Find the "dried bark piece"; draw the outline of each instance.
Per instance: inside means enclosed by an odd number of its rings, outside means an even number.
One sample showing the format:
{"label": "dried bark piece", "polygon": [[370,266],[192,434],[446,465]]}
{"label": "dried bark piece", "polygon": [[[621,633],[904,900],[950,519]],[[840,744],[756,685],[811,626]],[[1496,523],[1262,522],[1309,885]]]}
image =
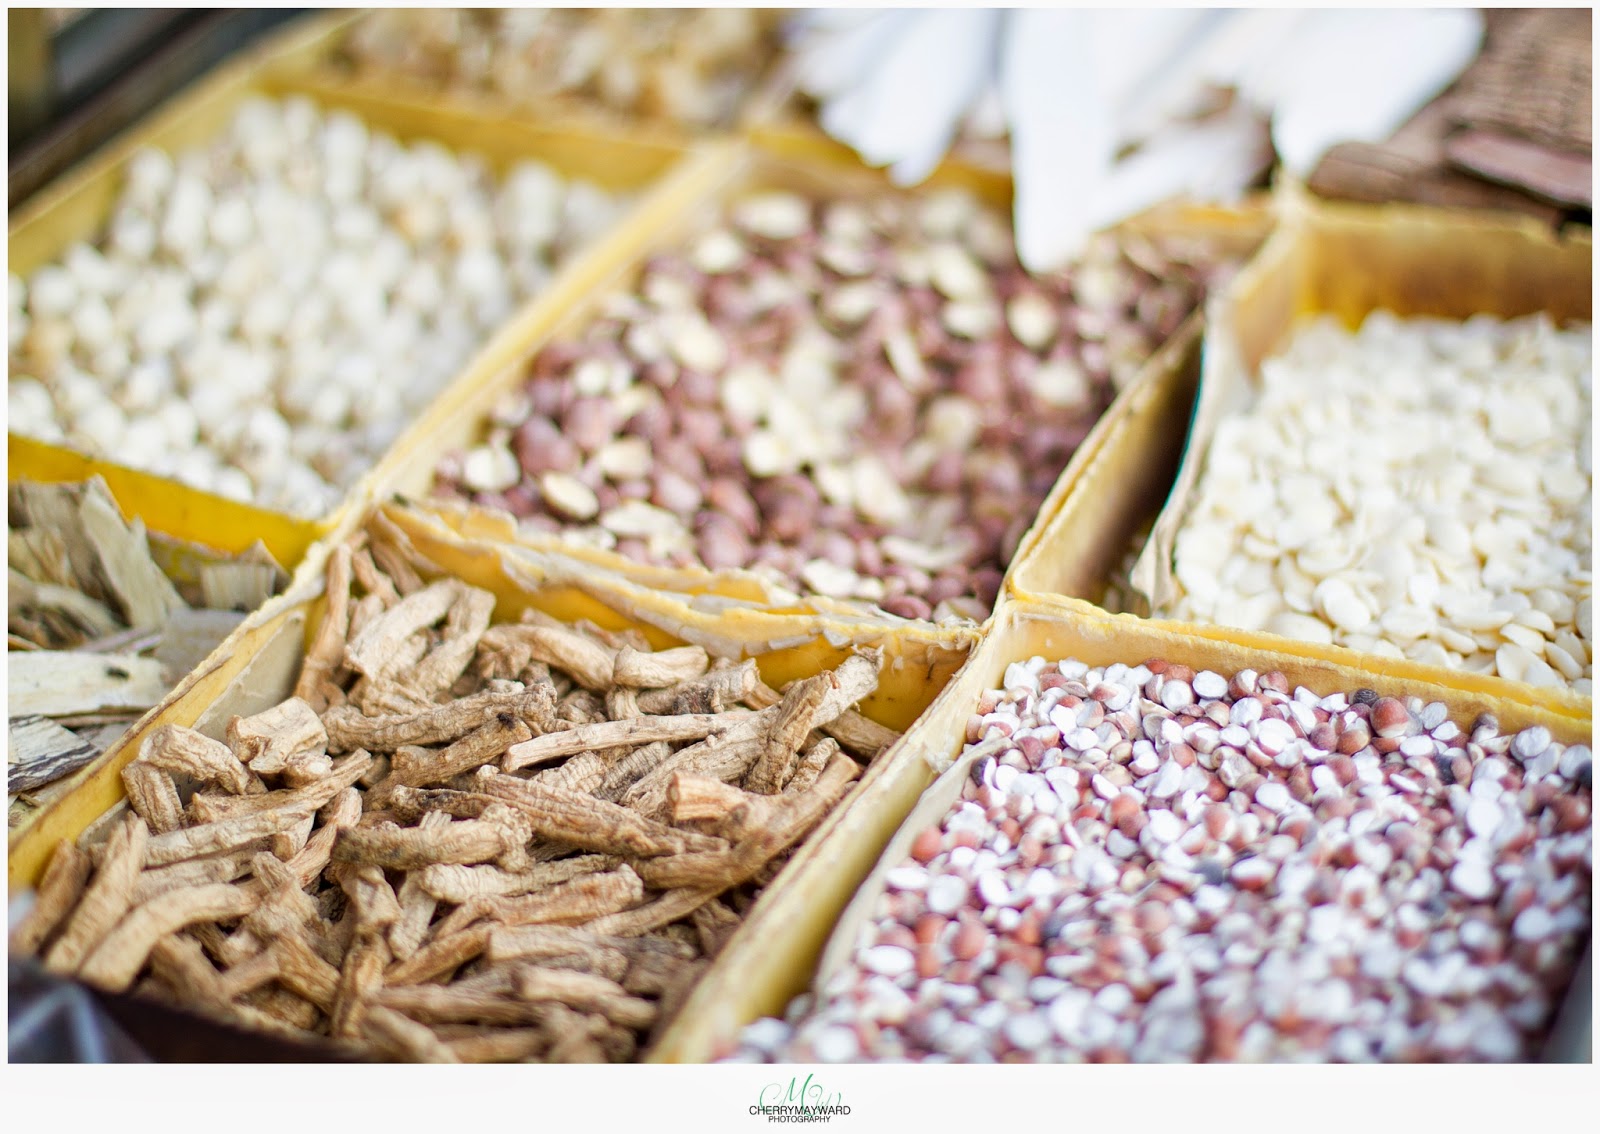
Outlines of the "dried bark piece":
{"label": "dried bark piece", "polygon": [[82,495],[77,508],[80,529],[95,557],[97,571],[125,614],[128,625],[133,627],[162,626],[171,613],[186,606],[175,587],[150,556],[143,523],[137,519],[127,523],[102,482],[90,482]]}
{"label": "dried bark piece", "polygon": [[605,694],[605,711],[608,717],[613,720],[629,719],[643,715],[637,704],[638,693],[635,689],[623,686],[616,686]]}
{"label": "dried bark piece", "polygon": [[45,968],[62,976],[75,974],[89,954],[117,924],[130,907],[137,877],[145,863],[150,840],[148,827],[140,817],[129,812],[112,830],[97,868],[59,938],[44,958]]}
{"label": "dried bark piece", "polygon": [[753,720],[757,714],[741,711],[717,714],[694,714],[679,716],[647,716],[620,721],[602,721],[540,736],[514,746],[506,754],[501,770],[509,772],[538,763],[574,755],[589,750],[641,745],[658,741],[676,742],[702,739],[716,731],[730,729],[744,721]]}
{"label": "dried bark piece", "polygon": [[308,813],[296,824],[284,831],[276,833],[268,837],[268,849],[277,859],[286,862],[295,857],[306,845],[314,826],[314,816]]}
{"label": "dried bark piece", "polygon": [[13,651],[8,658],[8,715],[62,717],[111,710],[146,710],[160,703],[171,684],[163,667],[155,660],[132,655],[43,650],[37,651]]}
{"label": "dried bark piece", "polygon": [[461,592],[463,584],[453,580],[441,580],[400,600],[354,633],[345,650],[345,665],[376,682],[386,681],[399,670],[396,660],[401,645],[414,634],[434,624],[444,617]]}
{"label": "dried bark piece", "polygon": [[472,864],[494,861],[513,849],[502,826],[479,820],[450,822],[443,828],[352,827],[342,832],[333,849],[333,861],[371,864],[393,870],[412,870],[438,863]]}
{"label": "dried bark piece", "polygon": [[478,790],[509,803],[528,817],[535,836],[580,849],[645,857],[676,854],[693,849],[709,850],[724,843],[720,840],[677,830],[640,816],[626,808],[585,795],[500,775],[479,776]]}
{"label": "dried bark piece", "polygon": [[13,954],[38,954],[66,920],[77,903],[92,870],[92,863],[89,855],[72,844],[70,840],[63,839],[58,842],[49,864],[39,882],[33,905],[9,935],[9,948]]}
{"label": "dried bark piece", "polygon": [[448,1045],[442,1042],[425,1026],[392,1009],[379,1004],[368,1006],[363,1015],[360,1033],[380,1053],[393,1059],[408,1062],[453,1064],[459,1062],[456,1052]]}
{"label": "dried bark piece", "polygon": [[93,598],[71,587],[34,579],[12,567],[8,569],[8,626],[12,632],[49,650],[75,646],[82,642],[112,635],[122,628],[122,623],[113,611]]}
{"label": "dried bark piece", "polygon": [[496,600],[492,593],[478,588],[464,586],[461,594],[447,614],[443,640],[406,676],[405,685],[426,699],[446,690],[461,677],[472,660],[482,637],[489,627]]}
{"label": "dried bark piece", "polygon": [[183,805],[171,775],[166,771],[149,763],[136,760],[125,767],[121,774],[126,796],[132,809],[145,820],[152,832],[159,835],[178,830],[184,825]]}
{"label": "dried bark piece", "polygon": [[833,684],[830,674],[824,673],[792,685],[776,709],[776,716],[764,735],[761,753],[745,778],[745,789],[762,794],[776,794],[792,775],[798,751],[820,714]]}
{"label": "dried bark piece", "polygon": [[418,750],[410,746],[396,751],[392,761],[391,779],[395,784],[417,787],[444,781],[498,759],[514,746],[531,738],[533,731],[527,723],[510,713],[501,713],[441,751],[436,752],[425,750],[427,756],[419,758],[412,754]]}
{"label": "dried bark piece", "polygon": [[657,651],[642,651],[624,645],[618,650],[614,660],[612,680],[615,685],[643,689],[660,689],[699,679],[706,674],[710,664],[710,657],[701,646],[688,646]]}
{"label": "dried bark piece", "polygon": [[647,714],[671,714],[718,713],[747,700],[759,682],[758,671],[754,660],[747,660],[736,665],[710,669],[704,676],[665,688],[642,692],[637,700],[640,710]]}
{"label": "dried bark piece", "polygon": [[454,742],[505,712],[528,725],[536,734],[547,730],[553,722],[554,692],[549,686],[532,686],[514,691],[488,691],[420,712],[370,718],[349,706],[331,710],[321,718],[328,732],[330,752],[348,751],[360,748],[381,752],[393,752],[403,745],[430,745]]}
{"label": "dried bark piece", "polygon": [[258,608],[277,591],[283,570],[276,564],[236,561],[203,564],[199,569],[199,586],[202,605],[209,610],[247,613]]}
{"label": "dried bark piece", "polygon": [[94,760],[102,751],[101,747],[70,731],[49,718],[35,715],[12,717],[8,727],[8,765],[6,783],[9,794],[32,791],[63,778]]}
{"label": "dried bark piece", "polygon": [[[297,764],[304,783],[326,774],[332,767],[325,754],[328,744],[328,736],[317,713],[308,702],[297,697],[292,697],[272,708],[249,717],[233,717],[226,727],[228,746],[239,761],[249,765],[250,770],[261,775],[284,775]],[[314,775],[309,773],[312,766],[322,768]]]}
{"label": "dried bark piece", "polygon": [[326,573],[325,591],[327,598],[326,608],[304,660],[294,691],[294,696],[305,701],[319,711],[327,706],[321,686],[331,677],[341,661],[349,627],[350,611],[351,552],[348,546],[340,545],[331,552]]}
{"label": "dried bark piece", "polygon": [[551,1001],[584,1011],[599,1013],[612,1023],[635,1030],[647,1029],[656,1019],[657,1009],[650,1001],[630,996],[615,982],[593,974],[523,965],[512,974],[512,988],[518,997],[531,1002]]}
{"label": "dried bark piece", "polygon": [[423,889],[438,900],[459,904],[476,897],[497,895],[514,896],[547,888],[586,874],[603,872],[615,869],[623,861],[617,856],[583,855],[550,863],[536,864],[526,871],[511,873],[489,865],[436,864],[425,867],[415,875]]}
{"label": "dried bark piece", "polygon": [[136,762],[145,763],[169,773],[187,776],[203,785],[215,785],[234,795],[260,793],[265,790],[226,743],[214,740],[191,728],[168,724],[154,729],[142,743]]}
{"label": "dried bark piece", "polygon": [[255,906],[257,898],[242,888],[224,884],[214,884],[163,894],[128,914],[85,960],[78,972],[81,979],[104,989],[119,992],[128,988],[145,964],[151,951],[162,938],[196,922],[232,920],[243,916]]}

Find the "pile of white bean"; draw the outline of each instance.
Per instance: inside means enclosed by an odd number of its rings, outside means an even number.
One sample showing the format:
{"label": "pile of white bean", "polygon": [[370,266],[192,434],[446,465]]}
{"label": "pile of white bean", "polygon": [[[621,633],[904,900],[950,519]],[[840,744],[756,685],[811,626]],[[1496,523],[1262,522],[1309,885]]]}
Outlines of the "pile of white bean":
{"label": "pile of white bean", "polygon": [[1588,325],[1558,331],[1542,316],[1504,322],[1481,316],[1462,322],[1400,319],[1378,312],[1354,335],[1325,320],[1303,327],[1283,355],[1262,365],[1259,395],[1248,411],[1223,420],[1209,449],[1195,502],[1175,543],[1175,571],[1182,595],[1162,615],[1239,627],[1589,694],[1592,671],[1591,426],[1592,341]]}
{"label": "pile of white bean", "polygon": [[522,161],[499,180],[482,158],[426,141],[402,143],[343,111],[324,112],[307,98],[250,99],[214,143],[173,156],[153,148],[135,154],[101,241],[71,245],[60,260],[9,284],[9,419],[12,432],[69,445],[234,498],[307,516],[325,513],[520,302],[544,287],[560,260],[613,221],[619,202],[589,183],[565,180],[540,162]]}

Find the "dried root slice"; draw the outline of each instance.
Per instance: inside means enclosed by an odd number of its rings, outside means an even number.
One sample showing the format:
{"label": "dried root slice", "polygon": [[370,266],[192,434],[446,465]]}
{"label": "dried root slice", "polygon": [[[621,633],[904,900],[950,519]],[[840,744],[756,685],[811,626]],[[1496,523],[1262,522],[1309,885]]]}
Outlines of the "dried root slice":
{"label": "dried root slice", "polygon": [[329,773],[311,783],[298,788],[242,797],[197,793],[191,798],[189,811],[192,818],[203,823],[214,823],[224,820],[281,811],[308,813],[327,807],[336,797],[369,774],[376,762],[370,754],[359,750],[334,765]]}
{"label": "dried root slice", "polygon": [[163,894],[128,914],[85,960],[78,974],[84,981],[116,993],[126,990],[143,967],[156,943],[166,936],[196,922],[230,920],[242,917],[254,907],[257,898],[242,888],[224,884],[214,884]]}
{"label": "dried root slice", "polygon": [[504,712],[527,724],[536,734],[546,731],[554,722],[554,692],[549,686],[538,685],[512,691],[486,691],[426,710],[383,717],[368,717],[350,706],[330,710],[322,719],[329,735],[329,751],[368,750],[391,753],[403,745],[429,745],[454,742]]}
{"label": "dried root slice", "polygon": [[351,565],[356,581],[369,595],[378,599],[386,609],[392,607],[400,601],[401,595],[391,578],[377,564],[369,548],[361,548],[352,554]]}
{"label": "dried root slice", "polygon": [[640,689],[662,689],[698,679],[705,675],[710,665],[709,655],[698,645],[651,652],[624,646],[617,651],[613,667],[612,680],[615,685]]}
{"label": "dried root slice", "polygon": [[384,982],[391,989],[403,986],[428,982],[447,975],[481,954],[487,943],[490,927],[485,925],[469,926],[457,932],[443,931],[411,957],[392,966],[385,975]]}
{"label": "dried root slice", "polygon": [[714,851],[724,841],[675,829],[645,818],[624,807],[581,794],[500,775],[479,776],[479,790],[513,805],[526,816],[536,836],[581,849],[645,857],[680,853],[695,849]]}
{"label": "dried root slice", "polygon": [[512,978],[512,989],[521,999],[534,1002],[553,1001],[579,1010],[601,1014],[611,1023],[637,1030],[644,1030],[654,1023],[657,1009],[651,1001],[630,996],[615,982],[594,974],[525,966],[516,970]]}
{"label": "dried root slice", "polygon": [[155,836],[150,839],[146,859],[150,865],[159,866],[239,849],[258,840],[287,831],[301,824],[314,808],[301,810],[286,809],[244,815],[223,821],[184,828]]}
{"label": "dried root slice", "polygon": [[451,1051],[459,1062],[472,1064],[485,1063],[509,1063],[536,1060],[550,1048],[552,1039],[546,1030],[535,1028],[496,1028],[456,1025],[443,1025],[435,1029],[435,1033]]}
{"label": "dried root slice", "polygon": [[801,755],[789,780],[782,786],[785,794],[803,793],[811,790],[824,770],[841,751],[841,743],[828,736],[815,743]]}
{"label": "dried root slice", "polygon": [[250,717],[234,717],[227,726],[226,734],[231,751],[254,772],[260,775],[285,775],[292,768],[298,772],[299,783],[305,783],[327,773],[332,768],[325,755],[328,743],[328,735],[315,709],[305,700],[293,697],[268,710]]}
{"label": "dried root slice", "polygon": [[742,919],[736,912],[718,900],[713,899],[693,911],[690,920],[700,938],[701,950],[706,958],[714,958],[740,926]]}
{"label": "dried root slice", "polygon": [[391,870],[412,870],[435,864],[469,864],[489,862],[502,857],[514,848],[504,826],[479,820],[464,820],[439,828],[352,827],[342,832],[333,849],[334,861],[373,864]]}
{"label": "dried root slice", "polygon": [[482,637],[489,627],[496,600],[492,593],[478,588],[465,587],[447,615],[443,640],[403,679],[406,688],[426,700],[446,690],[465,673],[473,658]]}
{"label": "dried root slice", "polygon": [[550,1005],[525,1002],[507,998],[503,993],[463,987],[426,984],[397,987],[392,982],[374,995],[374,1003],[402,1013],[415,1020],[431,1023],[479,1023],[518,1027],[541,1026],[551,1018]]}
{"label": "dried root slice", "polygon": [[351,552],[349,546],[339,545],[330,555],[326,576],[327,605],[303,664],[294,692],[295,697],[305,701],[319,712],[328,706],[323,690],[342,659],[350,619],[349,596],[351,573]]}
{"label": "dried root slice", "polygon": [[136,881],[146,859],[150,836],[145,822],[135,814],[126,814],[112,830],[99,865],[59,938],[44,958],[45,968],[64,977],[77,973],[87,957],[116,926],[131,905]]}
{"label": "dried root slice", "polygon": [[822,726],[822,730],[850,752],[869,762],[899,740],[901,734],[878,723],[853,710],[846,710],[831,722]]}
{"label": "dried root slice", "polygon": [[437,900],[458,904],[464,903],[476,897],[500,895],[515,896],[549,888],[583,875],[613,870],[622,863],[621,857],[604,855],[581,855],[549,863],[537,864],[525,871],[510,872],[488,865],[435,864],[424,867],[417,875],[421,888]]}
{"label": "dried root slice", "polygon": [[205,786],[214,785],[234,795],[263,792],[264,788],[226,744],[212,739],[191,728],[168,724],[157,728],[143,741],[135,764],[144,763],[172,774],[186,776]]}
{"label": "dried root slice", "polygon": [[178,830],[184,825],[183,805],[172,776],[166,771],[152,764],[136,760],[124,767],[121,774],[127,799],[132,810],[144,819],[152,832],[159,835]]}
{"label": "dried root slice", "polygon": [[750,791],[763,794],[776,794],[792,775],[798,752],[807,735],[818,721],[827,698],[833,687],[832,674],[825,673],[792,685],[775,711],[776,715],[763,738],[761,753],[745,778],[745,787]]}
{"label": "dried root slice", "polygon": [[[717,714],[748,700],[760,683],[756,663],[751,659],[737,665],[711,669],[702,676],[667,687],[639,693],[637,703],[640,711],[647,714]],[[775,696],[771,704],[778,703]],[[761,709],[766,705],[752,706]]]}
{"label": "dried root slice", "polygon": [[64,923],[82,895],[92,869],[90,856],[63,838],[58,843],[47,868],[39,883],[33,906],[9,934],[9,949],[14,954],[37,954]]}
{"label": "dried root slice", "polygon": [[768,822],[727,851],[714,854],[685,854],[639,862],[635,867],[646,884],[657,889],[694,888],[721,892],[754,878],[767,863],[805,837],[824,817],[860,773],[859,766],[843,754],[836,754],[812,792],[781,797]]}
{"label": "dried root slice", "polygon": [[460,595],[464,585],[454,580],[440,580],[400,600],[355,632],[346,647],[344,661],[349,668],[377,682],[385,681],[400,671],[401,645],[414,634],[431,626],[444,617]]}
{"label": "dried root slice", "polygon": [[595,918],[585,924],[585,928],[598,935],[641,936],[671,924],[692,913],[695,909],[716,897],[720,890],[701,890],[679,889],[668,893],[645,905]]}
{"label": "dried root slice", "polygon": [[537,736],[508,750],[501,769],[508,772],[539,763],[576,755],[585,751],[642,745],[658,741],[677,742],[702,739],[715,732],[727,730],[756,715],[742,710],[727,713],[674,716],[647,716],[620,721],[600,721],[563,731]]}
{"label": "dried root slice", "polygon": [[754,794],[710,778],[677,773],[673,776],[668,789],[668,802],[673,822],[709,822],[718,835],[732,842],[736,842],[765,827],[772,821],[777,805],[773,797]]}
{"label": "dried root slice", "polygon": [[360,933],[346,954],[330,1019],[330,1033],[337,1038],[354,1038],[360,1034],[371,997],[383,986],[385,968],[389,961],[389,950],[386,942],[380,933]]}
{"label": "dried root slice", "polygon": [[541,892],[514,898],[497,896],[470,899],[440,923],[440,933],[447,933],[485,918],[504,927],[543,924],[582,925],[592,919],[629,909],[644,899],[644,889],[636,872],[624,865],[613,871],[583,876]]}
{"label": "dried root slice", "polygon": [[249,870],[252,855],[248,852],[235,852],[208,858],[194,859],[163,867],[147,869],[140,874],[134,890],[134,905],[141,905],[163,894],[190,887],[235,881]]}
{"label": "dried root slice", "polygon": [[428,1063],[458,1063],[459,1059],[452,1048],[439,1040],[429,1028],[390,1008],[379,1004],[367,1006],[363,1014],[360,1033],[381,1054],[398,1061]]}
{"label": "dried root slice", "polygon": [[502,756],[512,747],[531,738],[533,733],[527,723],[509,714],[500,714],[439,752],[406,747],[397,751],[392,762],[392,779],[395,784],[415,787],[444,782],[457,775],[471,771]]}

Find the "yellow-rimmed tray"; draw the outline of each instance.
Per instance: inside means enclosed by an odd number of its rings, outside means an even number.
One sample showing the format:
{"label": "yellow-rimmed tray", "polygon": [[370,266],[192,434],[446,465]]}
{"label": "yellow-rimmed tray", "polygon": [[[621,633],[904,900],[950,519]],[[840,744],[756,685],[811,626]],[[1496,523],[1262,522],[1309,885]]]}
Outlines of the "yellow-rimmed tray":
{"label": "yellow-rimmed tray", "polygon": [[508,116],[531,122],[554,120],[646,143],[663,143],[684,147],[737,133],[743,122],[768,120],[783,96],[773,77],[782,69],[782,58],[775,45],[762,61],[738,105],[725,119],[701,125],[614,109],[588,96],[569,94],[515,97],[492,91],[450,89],[401,71],[375,68],[362,72],[351,67],[344,56],[345,44],[354,26],[370,11],[363,8],[308,18],[304,23],[304,43],[282,64],[325,88],[397,100],[446,105],[472,113]]}
{"label": "yellow-rimmed tray", "polygon": [[[74,242],[96,238],[113,208],[130,158],[145,146],[176,152],[214,139],[244,99],[304,95],[326,109],[342,109],[404,141],[431,139],[455,151],[475,151],[499,172],[521,159],[538,159],[565,176],[585,179],[612,191],[637,197],[621,214],[642,206],[653,188],[690,155],[683,147],[651,137],[631,137],[553,120],[530,122],[504,112],[470,111],[417,98],[389,98],[381,92],[320,83],[310,65],[338,20],[324,18],[295,24],[222,65],[130,131],[35,195],[9,219],[8,248],[10,271],[23,276],[56,259]],[[12,475],[48,480],[83,457],[75,449],[11,435]],[[550,281],[550,290],[583,288],[590,282],[582,263],[600,252],[610,237],[606,232],[573,252]],[[487,335],[478,348],[493,358],[497,332]],[[96,461],[108,477],[118,475],[116,462],[101,457]],[[539,296],[531,296],[505,321],[512,325]],[[332,518],[296,516],[260,509],[289,522]]]}
{"label": "yellow-rimmed tray", "polygon": [[[1369,687],[1382,696],[1416,696],[1446,704],[1454,722],[1469,730],[1480,712],[1494,713],[1505,732],[1542,724],[1560,743],[1589,743],[1591,721],[1556,712],[1512,687],[1479,696],[1444,685],[1371,672],[1358,662],[1303,657],[1198,635],[1187,626],[1106,613],[1084,602],[1006,600],[964,668],[862,784],[858,803],[796,857],[787,876],[764,895],[764,908],[745,922],[654,1051],[655,1059],[672,1062],[705,1062],[731,1053],[744,1026],[763,1016],[782,1016],[792,997],[821,985],[852,958],[857,932],[883,890],[885,873],[903,862],[916,835],[942,817],[959,794],[971,760],[962,760],[967,723],[984,691],[1002,687],[1006,666],[1039,655],[1051,661],[1073,658],[1095,666],[1119,662],[1133,666],[1153,657],[1230,675],[1245,668],[1283,673],[1290,683],[1323,695]],[[1573,1050],[1552,1050],[1551,1058],[1571,1058]],[[1588,1006],[1574,1003],[1568,1009],[1586,1013]]]}
{"label": "yellow-rimmed tray", "polygon": [[[1591,317],[1592,241],[1587,231],[1558,235],[1529,218],[1405,205],[1366,206],[1313,200],[1290,187],[1280,198],[1281,224],[1235,281],[1207,304],[1203,358],[1192,347],[1170,342],[1175,355],[1144,392],[1148,401],[1113,424],[1056,513],[1046,519],[1009,577],[1011,592],[1020,599],[1060,596],[1096,601],[1121,548],[1153,519],[1154,528],[1134,570],[1134,583],[1144,601],[1171,593],[1172,547],[1199,477],[1209,439],[1264,359],[1280,346],[1300,319],[1326,313],[1353,327],[1373,310],[1386,309],[1402,316],[1465,318],[1482,312],[1510,318],[1543,311],[1560,323]],[[1473,694],[1498,694],[1508,683],[1502,679],[1220,626],[1194,625],[1193,633],[1312,659],[1327,659],[1410,680],[1441,683]],[[1588,718],[1593,699],[1570,692],[1521,686],[1521,697],[1539,697],[1564,716]]]}
{"label": "yellow-rimmed tray", "polygon": [[[648,205],[629,217],[602,258],[586,261],[588,287],[554,290],[530,308],[496,341],[496,351],[482,354],[465,377],[401,438],[368,481],[370,500],[396,495],[428,501],[463,531],[491,531],[535,549],[560,552],[653,586],[762,606],[783,613],[815,613],[848,619],[872,610],[870,604],[796,592],[750,570],[651,567],[598,548],[574,545],[556,535],[520,534],[510,516],[466,504],[431,500],[434,475],[442,457],[481,441],[495,403],[526,380],[530,364],[547,345],[579,334],[610,296],[634,284],[648,259],[662,249],[680,247],[740,192],[774,189],[791,190],[822,199],[900,192],[882,174],[864,167],[849,150],[814,133],[752,127],[745,142],[732,141],[705,148],[679,168]],[[1264,200],[1253,200],[1237,209],[1174,204],[1154,209],[1127,222],[1126,231],[1151,238],[1191,237],[1241,259],[1267,238],[1272,212]],[[967,189],[987,205],[1005,208],[1012,192],[1008,176],[947,161],[930,179],[929,186]],[[1071,465],[1046,499],[1042,514],[1048,514],[1063,499]],[[1094,448],[1091,439],[1078,452]]]}
{"label": "yellow-rimmed tray", "polygon": [[[978,637],[970,628],[942,629],[891,620],[845,622],[738,612],[716,616],[672,607],[671,599],[552,555],[535,561],[506,545],[460,537],[424,512],[390,505],[381,512],[420,555],[444,572],[496,593],[501,620],[530,607],[567,622],[587,618],[610,629],[636,628],[660,648],[694,641],[723,656],[755,658],[765,680],[781,684],[837,664],[856,647],[876,646],[884,650],[885,664],[879,690],[860,705],[864,715],[897,730],[907,727],[958,669]],[[323,574],[331,548],[368,517],[353,514],[305,557],[288,589],[250,616],[219,649],[115,745],[78,774],[73,790],[44,810],[23,837],[11,842],[8,879],[11,889],[33,884],[58,839],[75,837],[124,797],[120,771],[136,755],[142,738],[161,724],[182,724],[219,737],[231,715],[248,715],[280,702],[292,688],[322,600]]]}

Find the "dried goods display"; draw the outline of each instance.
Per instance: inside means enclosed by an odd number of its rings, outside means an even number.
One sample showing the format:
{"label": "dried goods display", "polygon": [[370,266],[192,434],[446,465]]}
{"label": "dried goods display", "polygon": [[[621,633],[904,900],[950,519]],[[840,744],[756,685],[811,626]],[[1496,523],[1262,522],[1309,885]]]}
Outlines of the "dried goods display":
{"label": "dried goods display", "polygon": [[750,569],[796,591],[875,603],[890,613],[911,618],[987,618],[1012,552],[1064,466],[1113,398],[1225,271],[1205,240],[1105,235],[1073,270],[1038,279],[1019,268],[1004,215],[962,191],[821,201],[787,190],[744,193],[685,251],[651,256],[633,293],[615,295],[581,336],[549,346],[534,359],[526,386],[502,401],[481,444],[440,464],[435,487],[517,515],[527,531],[556,533],[648,563]]}
{"label": "dried goods display", "polygon": [[[1197,495],[1178,534],[1173,565],[1181,594],[1158,615],[1259,630],[1588,694],[1592,687],[1592,339],[1588,324],[1558,331],[1546,319],[1398,320],[1380,311],[1352,335],[1328,319],[1303,326],[1282,354],[1262,365],[1258,395],[1247,410],[1224,418],[1208,448]],[[1361,460],[1349,460],[1351,440],[1359,435]]]}
{"label": "dried goods display", "polygon": [[701,127],[734,125],[776,51],[781,12],[757,9],[513,9],[390,9],[371,12],[356,22],[340,45],[338,63],[360,76],[416,82],[455,93],[487,94],[514,104],[559,99],[597,106],[619,114]]}
{"label": "dried goods display", "polygon": [[1003,687],[984,694],[966,728],[970,772],[944,819],[920,831],[859,930],[851,960],[819,992],[796,1000],[787,1020],[763,1019],[745,1029],[735,1059],[805,1062],[873,1059],[949,1061],[1520,1061],[1536,1057],[1590,927],[1592,753],[1587,745],[1560,745],[1541,725],[1507,734],[1491,716],[1454,722],[1443,703],[1379,696],[1368,688],[1322,696],[1291,686],[1281,673],[1243,670],[1230,677],[1165,661],[1098,667],[1037,657],[1007,667]]}
{"label": "dried goods display", "polygon": [[12,950],[40,954],[47,968],[117,992],[133,987],[248,1026],[300,1037],[325,1036],[371,1056],[421,1061],[630,1060],[674,1011],[792,849],[829,813],[871,759],[898,737],[850,708],[877,687],[881,656],[868,649],[778,692],[762,683],[754,662],[713,661],[699,646],[652,650],[639,635],[559,622],[533,611],[517,623],[494,623],[495,596],[448,577],[426,582],[412,557],[378,530],[336,547],[327,569],[327,603],[291,698],[254,716],[231,718],[222,741],[171,723],[152,730],[122,774],[131,809],[111,812],[96,825],[104,842],[86,847],[63,840],[52,857],[31,913],[12,933]]}
{"label": "dried goods display", "polygon": [[101,480],[79,484],[11,483],[8,495],[8,806],[12,826],[53,796],[48,787],[90,762],[215,648],[251,612],[287,581],[287,575],[260,544],[240,556],[226,556],[149,535],[140,521],[127,522]]}
{"label": "dried goods display", "polygon": [[521,161],[499,178],[482,158],[425,141],[400,142],[345,111],[324,111],[304,96],[247,99],[215,142],[174,155],[149,147],[135,154],[101,238],[71,245],[56,262],[9,282],[9,423],[13,432],[69,445],[236,499],[306,516],[324,514],[521,301],[544,288],[557,264],[615,220],[619,203],[588,181],[566,180],[541,162]]}

